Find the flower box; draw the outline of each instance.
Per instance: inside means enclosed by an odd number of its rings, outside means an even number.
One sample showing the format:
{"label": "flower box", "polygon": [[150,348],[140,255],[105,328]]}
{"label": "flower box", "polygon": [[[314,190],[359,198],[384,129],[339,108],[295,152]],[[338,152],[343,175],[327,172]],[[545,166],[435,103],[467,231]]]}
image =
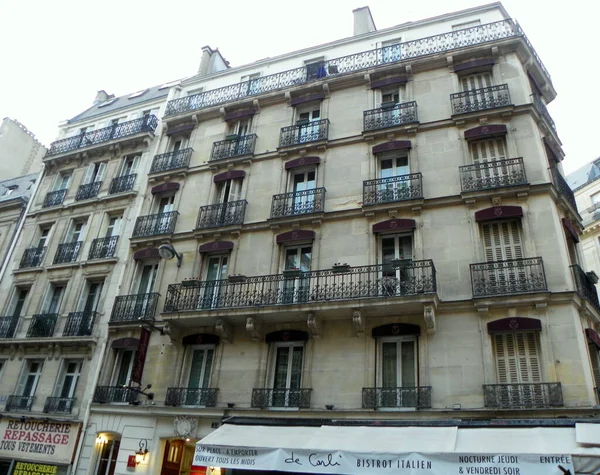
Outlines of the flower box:
{"label": "flower box", "polygon": [[187,279],[183,281],[182,281],[181,285],[184,287],[196,287],[200,285],[200,280],[198,279]]}
{"label": "flower box", "polygon": [[237,274],[232,275],[228,276],[228,281],[231,283],[238,283],[245,282],[247,278],[245,275]]}
{"label": "flower box", "polygon": [[300,269],[285,269],[287,270],[283,270],[282,273],[285,278],[291,278],[300,277],[301,273]]}
{"label": "flower box", "polygon": [[351,270],[351,266],[350,265],[346,263],[340,264],[341,263],[337,263],[332,266],[332,272],[337,273],[345,273],[350,271]]}
{"label": "flower box", "polygon": [[391,262],[392,267],[396,268],[407,267],[411,265],[413,260],[409,259],[393,259]]}
{"label": "flower box", "polygon": [[239,135],[237,134],[231,134],[226,136],[226,140],[235,140],[239,139]]}

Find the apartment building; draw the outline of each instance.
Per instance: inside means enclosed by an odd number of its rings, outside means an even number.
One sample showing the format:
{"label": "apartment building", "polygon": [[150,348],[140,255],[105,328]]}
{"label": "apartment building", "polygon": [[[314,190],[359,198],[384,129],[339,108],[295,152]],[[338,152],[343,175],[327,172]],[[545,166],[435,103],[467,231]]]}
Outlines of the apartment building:
{"label": "apartment building", "polygon": [[0,127],[0,181],[14,179],[22,176],[39,173],[42,169],[42,159],[45,155],[46,149],[31,131],[18,121],[8,118],[4,118]]}

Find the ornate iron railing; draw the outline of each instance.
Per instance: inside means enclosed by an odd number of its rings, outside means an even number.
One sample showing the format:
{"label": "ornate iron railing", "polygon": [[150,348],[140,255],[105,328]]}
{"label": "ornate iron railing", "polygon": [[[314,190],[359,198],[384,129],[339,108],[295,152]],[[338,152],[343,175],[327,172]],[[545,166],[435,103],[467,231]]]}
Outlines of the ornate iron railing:
{"label": "ornate iron railing", "polygon": [[423,198],[422,181],[422,173],[414,173],[399,176],[363,181],[363,206],[395,202]]}
{"label": "ornate iron railing", "polygon": [[546,121],[552,130],[556,133],[556,126],[548,110],[546,105],[537,94],[533,94],[533,103],[539,113]]}
{"label": "ornate iron railing", "polygon": [[26,249],[20,261],[19,268],[21,269],[25,268],[38,267],[41,265],[46,249],[46,247],[35,247]]}
{"label": "ornate iron railing", "polygon": [[506,84],[471,90],[458,93],[451,94],[452,114],[461,114],[485,110],[512,105],[507,83]]}
{"label": "ornate iron railing", "polygon": [[226,86],[196,94],[175,99],[167,102],[166,116],[171,116],[185,112],[202,109],[310,82],[322,80],[327,77],[335,77],[411,59],[445,52],[474,45],[483,44],[507,38],[522,37],[542,71],[550,78],[548,72],[519,25],[511,19],[500,21],[454,31],[402,43],[398,47],[394,54],[390,54],[389,47],[378,48],[324,61],[316,66],[310,65],[256,78],[252,80]]}
{"label": "ornate iron railing", "polygon": [[475,191],[526,184],[527,181],[523,159],[519,157],[494,161],[490,161],[477,164],[463,166],[459,167],[461,182],[461,188],[463,192]]}
{"label": "ornate iron railing", "polygon": [[78,259],[78,254],[82,244],[82,241],[71,242],[63,243],[59,244],[56,253],[54,257],[53,264],[57,264],[74,262]]}
{"label": "ornate iron railing", "polygon": [[237,156],[250,155],[254,153],[257,134],[249,134],[226,140],[215,142],[213,144],[210,160],[216,160],[237,157]]}
{"label": "ornate iron railing", "polygon": [[154,132],[158,123],[158,119],[153,115],[149,115],[144,117],[98,129],[71,137],[53,142],[45,156],[47,157],[64,153],[83,148],[143,133]]}
{"label": "ornate iron railing", "polygon": [[97,196],[99,192],[102,183],[101,181],[98,181],[88,184],[81,185],[78,189],[75,199],[77,201],[85,200],[93,198]]}
{"label": "ornate iron railing", "polygon": [[139,391],[133,388],[120,386],[97,386],[94,393],[93,400],[94,403],[109,403],[134,404],[138,398]]}
{"label": "ornate iron railing", "polygon": [[82,311],[78,312],[73,312],[69,313],[67,319],[63,332],[63,336],[67,337],[74,336],[91,336],[92,334],[94,324],[97,317],[98,313],[94,311]]}
{"label": "ornate iron railing", "polygon": [[0,338],[13,338],[15,333],[16,328],[19,320],[19,316],[4,316],[0,318]]}
{"label": "ornate iron railing", "polygon": [[578,210],[574,194],[572,190],[560,172],[556,168],[552,168],[552,173],[554,180],[554,184],[558,191],[573,208],[576,212]]}
{"label": "ornate iron railing", "polygon": [[185,148],[179,150],[161,154],[155,156],[152,163],[151,168],[149,173],[154,173],[188,167],[190,162],[191,156],[193,152],[193,148]]}
{"label": "ornate iron railing", "polygon": [[321,212],[325,211],[324,210],[326,188],[316,188],[314,189],[280,194],[274,195],[272,199],[271,218],[276,218]]}
{"label": "ornate iron railing", "polygon": [[77,398],[61,397],[47,397],[44,405],[43,412],[46,413],[65,413],[70,414]]}
{"label": "ornate iron railing", "polygon": [[36,315],[33,315],[27,332],[26,337],[29,338],[52,337],[54,335],[54,331],[59,315],[57,314],[40,314]]}
{"label": "ornate iron railing", "polygon": [[67,188],[62,190],[59,190],[50,192],[46,194],[44,201],[42,205],[43,208],[51,207],[61,205],[64,201],[67,192]]}
{"label": "ornate iron railing", "polygon": [[114,194],[126,192],[133,190],[133,188],[137,175],[138,174],[131,174],[129,175],[125,175],[118,177],[114,178],[111,182],[109,190],[109,194]]}
{"label": "ornate iron railing", "polygon": [[470,264],[473,297],[483,297],[548,291],[543,264],[541,257],[517,259]]}
{"label": "ornate iron railing", "polygon": [[600,303],[595,285],[592,281],[579,265],[576,264],[571,266],[573,274],[576,284],[577,290],[580,295],[588,300],[594,305],[596,309],[600,310]]}
{"label": "ornate iron railing", "polygon": [[180,214],[176,211],[143,216],[138,217],[136,221],[132,235],[133,238],[144,237],[173,233],[176,225],[177,217]]}
{"label": "ornate iron railing", "polygon": [[322,120],[310,122],[306,124],[298,124],[282,128],[280,134],[279,147],[283,147],[297,145],[322,140],[328,139],[329,119],[322,119]]}
{"label": "ornate iron railing", "polygon": [[304,408],[310,408],[310,401],[312,390],[311,388],[297,389],[282,389],[256,388],[252,390],[251,407],[256,408],[281,407]]}
{"label": "ornate iron railing", "polygon": [[165,401],[165,405],[170,406],[197,406],[212,407],[216,406],[218,390],[217,388],[178,388],[172,387],[167,389],[167,393]]}
{"label": "ornate iron railing", "polygon": [[418,122],[417,107],[417,103],[414,101],[399,104],[395,104],[389,107],[382,107],[375,109],[363,111],[363,131],[369,131],[383,129],[400,125],[414,123]]}
{"label": "ornate iron railing", "polygon": [[483,385],[484,399],[484,406],[488,408],[509,409],[549,408],[552,407],[563,406],[563,399],[561,383],[534,383],[512,384],[495,384]]}
{"label": "ornate iron railing", "polygon": [[371,408],[375,409],[380,408],[413,408],[422,409],[431,408],[431,387],[426,386],[424,387],[393,387],[385,388],[383,387],[363,388],[362,393],[362,407],[365,409]]}
{"label": "ornate iron railing", "polygon": [[196,229],[201,229],[218,227],[239,224],[243,224],[247,202],[246,200],[239,200],[226,203],[222,203],[205,206],[200,207],[199,213],[196,226]]}
{"label": "ornate iron railing", "polygon": [[111,323],[126,322],[134,322],[140,320],[154,320],[156,308],[160,294],[156,293],[147,293],[143,294],[136,294],[120,296],[116,297],[112,310],[110,320]]}
{"label": "ornate iron railing", "polygon": [[411,295],[436,293],[436,273],[432,260],[421,260],[397,265],[392,264],[352,267],[342,271],[332,269],[303,272],[299,271],[287,271],[283,274],[252,276],[234,280],[230,279],[189,282],[169,285],[164,307],[165,312],[209,310],[219,308],[250,307],[292,304],[304,304],[327,301],[406,296]]}
{"label": "ornate iron railing", "polygon": [[92,242],[88,257],[89,260],[96,259],[109,258],[114,257],[116,250],[119,236],[109,236],[111,237],[97,238],[92,241]]}
{"label": "ornate iron railing", "polygon": [[10,395],[7,399],[5,406],[5,411],[10,412],[30,412],[32,407],[35,400],[35,396],[28,396]]}

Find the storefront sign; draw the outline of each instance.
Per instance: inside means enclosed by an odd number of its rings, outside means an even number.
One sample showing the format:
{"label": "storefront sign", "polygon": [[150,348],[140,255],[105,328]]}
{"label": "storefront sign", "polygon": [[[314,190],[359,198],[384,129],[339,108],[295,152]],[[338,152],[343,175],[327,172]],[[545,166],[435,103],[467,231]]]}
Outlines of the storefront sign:
{"label": "storefront sign", "polygon": [[404,475],[567,475],[568,470],[574,474],[570,455],[498,454],[460,454],[454,453],[434,454],[412,453],[400,454],[366,453],[343,451],[330,451],[249,448],[228,446],[214,446],[197,444],[194,459],[193,466],[213,466],[225,468],[240,469],[285,471],[327,474],[367,474],[375,473],[388,474],[397,473],[400,469]]}
{"label": "storefront sign", "polygon": [[79,423],[48,422],[40,420],[29,420],[23,421],[16,419],[1,419],[0,424],[0,457],[33,462],[38,461],[70,465],[77,439],[79,427]]}
{"label": "storefront sign", "polygon": [[55,465],[40,464],[34,463],[20,462],[16,462],[13,470],[12,475],[57,475],[64,472],[63,467],[59,467]]}

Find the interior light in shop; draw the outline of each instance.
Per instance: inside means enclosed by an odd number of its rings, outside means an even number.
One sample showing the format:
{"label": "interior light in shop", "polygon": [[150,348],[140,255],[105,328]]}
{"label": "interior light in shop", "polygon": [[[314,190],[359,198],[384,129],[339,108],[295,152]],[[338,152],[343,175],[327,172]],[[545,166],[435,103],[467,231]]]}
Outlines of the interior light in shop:
{"label": "interior light in shop", "polygon": [[206,474],[208,475],[221,475],[221,467],[208,467],[209,473]]}

